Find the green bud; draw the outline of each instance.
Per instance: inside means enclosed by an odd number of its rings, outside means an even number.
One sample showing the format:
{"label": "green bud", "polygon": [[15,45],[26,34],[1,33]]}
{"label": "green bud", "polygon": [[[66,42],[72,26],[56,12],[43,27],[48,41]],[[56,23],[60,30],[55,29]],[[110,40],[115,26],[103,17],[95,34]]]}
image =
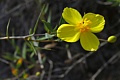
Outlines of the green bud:
{"label": "green bud", "polygon": [[40,76],[41,73],[40,72],[36,72],[36,76]]}
{"label": "green bud", "polygon": [[116,42],[117,38],[116,36],[112,36],[108,37],[107,41],[110,43],[112,43]]}

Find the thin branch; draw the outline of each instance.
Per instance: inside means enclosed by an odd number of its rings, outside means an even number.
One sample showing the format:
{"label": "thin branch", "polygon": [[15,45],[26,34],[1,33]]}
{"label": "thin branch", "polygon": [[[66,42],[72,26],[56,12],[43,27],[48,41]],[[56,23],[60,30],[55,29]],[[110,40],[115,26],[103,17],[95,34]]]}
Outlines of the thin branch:
{"label": "thin branch", "polygon": [[32,65],[30,66],[24,70],[16,77],[5,79],[8,80],[18,80],[24,73],[28,71],[36,65]]}
{"label": "thin branch", "polygon": [[70,51],[67,47],[67,53],[68,59],[72,59],[72,56]]}
{"label": "thin branch", "polygon": [[38,56],[38,60],[40,64],[40,68],[43,69],[44,69],[44,67],[41,56],[41,53],[37,51]]}
{"label": "thin branch", "polygon": [[0,37],[0,40],[4,40],[17,39],[22,39],[28,41],[41,42],[58,42],[58,40],[43,40],[31,39],[32,36],[38,36],[42,35],[42,36],[46,34],[29,34],[31,35],[21,36],[14,36],[4,37]]}
{"label": "thin branch", "polygon": [[45,36],[45,34],[29,34],[31,35],[19,36],[9,36],[9,38],[7,37],[0,37],[0,40],[4,40],[11,39],[24,39],[34,36]]}
{"label": "thin branch", "polygon": [[49,72],[48,71],[48,76],[47,80],[50,80],[51,78],[52,71],[53,67],[53,63],[52,60],[48,60],[48,61],[50,65]]}
{"label": "thin branch", "polygon": [[40,77],[40,80],[43,80],[45,73],[45,71],[43,69]]}
{"label": "thin branch", "polygon": [[1,58],[0,57],[0,61],[7,64],[9,64],[11,63],[6,60]]}
{"label": "thin branch", "polygon": [[95,80],[96,77],[102,72],[104,68],[108,66],[108,64],[113,62],[113,60],[117,58],[120,54],[120,51],[117,53],[112,57],[105,63],[104,62],[103,66],[98,69],[96,73],[92,76],[91,80]]}
{"label": "thin branch", "polygon": [[34,36],[34,34],[29,34],[31,35],[21,36],[9,36],[9,38],[7,37],[0,37],[0,40],[4,40],[13,39],[24,39],[28,38],[32,36]]}
{"label": "thin branch", "polygon": [[29,39],[28,41],[40,42],[58,42],[58,40],[35,40]]}
{"label": "thin branch", "polygon": [[112,5],[112,2],[104,2],[100,0],[97,0],[98,5],[99,4],[106,5]]}
{"label": "thin branch", "polygon": [[29,3],[34,1],[35,0],[29,0],[27,3],[23,3],[19,5],[16,6],[7,12],[0,16],[0,20],[1,19],[5,17],[15,11],[20,9],[24,10],[25,7],[26,9],[26,5],[29,4],[31,4]]}
{"label": "thin branch", "polygon": [[[88,57],[92,55],[94,52],[90,52],[88,53],[84,56],[78,60],[69,67],[67,69],[64,73],[60,75],[55,75],[51,77],[55,78],[57,77],[58,78],[62,78],[66,76],[75,66],[83,61]],[[107,45],[107,42],[103,42],[103,44],[102,42],[99,48],[105,45],[106,43]]]}

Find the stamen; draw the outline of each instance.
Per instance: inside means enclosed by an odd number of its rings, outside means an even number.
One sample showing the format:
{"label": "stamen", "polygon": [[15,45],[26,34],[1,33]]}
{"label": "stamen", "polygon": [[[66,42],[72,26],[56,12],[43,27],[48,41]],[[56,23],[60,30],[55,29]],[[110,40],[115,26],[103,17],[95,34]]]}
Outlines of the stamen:
{"label": "stamen", "polygon": [[89,26],[87,25],[91,24],[91,21],[86,18],[83,20],[84,27],[85,26]]}
{"label": "stamen", "polygon": [[87,26],[82,28],[81,27],[80,32],[86,32],[90,30],[91,29]]}
{"label": "stamen", "polygon": [[80,32],[85,32],[90,30],[90,27],[88,25],[92,22],[86,18],[81,22],[77,24],[79,25],[77,25],[80,30]]}

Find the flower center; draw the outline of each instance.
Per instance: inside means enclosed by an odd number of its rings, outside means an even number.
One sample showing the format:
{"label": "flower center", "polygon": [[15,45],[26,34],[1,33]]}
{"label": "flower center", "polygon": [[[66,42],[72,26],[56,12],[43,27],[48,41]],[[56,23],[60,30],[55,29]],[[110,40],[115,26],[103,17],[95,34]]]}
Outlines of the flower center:
{"label": "flower center", "polygon": [[92,22],[86,18],[84,20],[79,23],[78,22],[78,26],[80,30],[80,32],[86,32],[90,30],[89,24]]}

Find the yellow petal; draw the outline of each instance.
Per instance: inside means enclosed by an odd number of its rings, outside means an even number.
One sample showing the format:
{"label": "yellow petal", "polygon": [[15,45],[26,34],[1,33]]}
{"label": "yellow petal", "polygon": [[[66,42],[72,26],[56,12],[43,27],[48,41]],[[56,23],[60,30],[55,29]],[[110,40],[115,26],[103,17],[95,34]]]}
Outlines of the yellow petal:
{"label": "yellow petal", "polygon": [[90,21],[90,24],[88,25],[90,28],[91,32],[97,33],[103,30],[105,23],[104,17],[101,15],[92,13],[88,13],[84,15],[83,19],[86,19]]}
{"label": "yellow petal", "polygon": [[100,44],[98,39],[93,33],[89,32],[84,32],[80,34],[80,41],[81,45],[85,50],[90,51],[96,51],[98,49],[99,45]]}
{"label": "yellow petal", "polygon": [[70,24],[74,24],[74,25],[80,22],[81,20],[82,22],[82,18],[80,13],[75,9],[66,7],[63,11],[62,15],[66,22],[68,22]]}
{"label": "yellow petal", "polygon": [[63,24],[58,28],[57,33],[57,37],[58,37],[63,40],[67,42],[75,42],[79,40],[80,36],[80,31],[77,29],[76,29],[74,25],[67,24]]}

